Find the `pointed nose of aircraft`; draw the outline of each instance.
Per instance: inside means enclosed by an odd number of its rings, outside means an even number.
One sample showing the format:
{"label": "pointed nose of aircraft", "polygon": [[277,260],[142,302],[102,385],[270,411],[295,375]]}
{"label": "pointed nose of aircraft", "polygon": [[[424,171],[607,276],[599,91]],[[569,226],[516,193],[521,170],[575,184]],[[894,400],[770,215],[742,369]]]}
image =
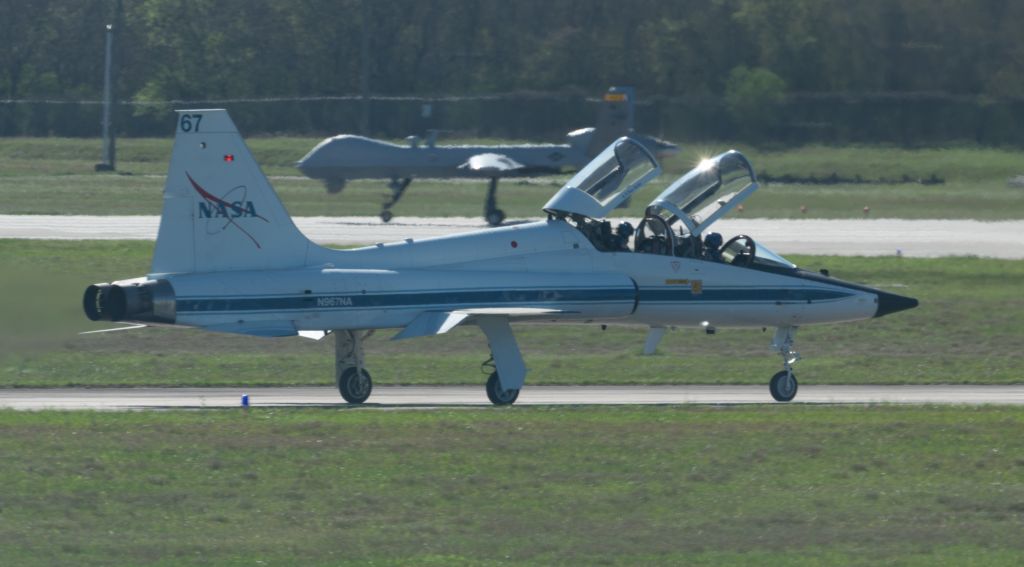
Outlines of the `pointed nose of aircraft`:
{"label": "pointed nose of aircraft", "polygon": [[670,142],[656,138],[654,140],[656,144],[655,154],[657,158],[661,159],[667,157],[677,154],[680,150],[679,146]]}
{"label": "pointed nose of aircraft", "polygon": [[919,303],[917,299],[911,297],[903,296],[882,291],[876,291],[878,298],[878,306],[876,312],[875,317],[881,317],[885,315],[917,307]]}

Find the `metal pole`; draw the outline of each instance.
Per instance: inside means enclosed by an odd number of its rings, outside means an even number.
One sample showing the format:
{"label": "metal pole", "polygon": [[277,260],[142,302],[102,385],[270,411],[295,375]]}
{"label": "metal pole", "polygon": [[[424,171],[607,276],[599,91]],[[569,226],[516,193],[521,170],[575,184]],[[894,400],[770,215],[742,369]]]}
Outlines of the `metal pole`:
{"label": "metal pole", "polygon": [[369,28],[370,22],[368,0],[362,0],[360,4],[361,26],[361,40],[360,47],[361,55],[360,92],[361,96],[360,133],[366,136],[370,136],[370,102],[369,98],[370,84],[370,43]]}
{"label": "metal pole", "polygon": [[96,171],[111,171],[115,170],[114,143],[111,130],[112,116],[112,61],[113,39],[113,25],[109,24],[106,27],[106,42],[104,84],[104,96],[102,126],[103,146],[103,161],[95,166]]}

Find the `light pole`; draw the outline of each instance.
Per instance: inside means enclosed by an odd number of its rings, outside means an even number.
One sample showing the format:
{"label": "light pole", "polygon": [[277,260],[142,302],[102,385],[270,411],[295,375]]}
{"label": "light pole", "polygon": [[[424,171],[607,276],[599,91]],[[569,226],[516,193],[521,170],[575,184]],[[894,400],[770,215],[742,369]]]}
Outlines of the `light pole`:
{"label": "light pole", "polygon": [[114,28],[110,23],[106,27],[106,47],[105,60],[104,83],[103,115],[102,120],[103,152],[102,162],[95,165],[95,171],[115,171],[115,143],[112,128],[112,59]]}

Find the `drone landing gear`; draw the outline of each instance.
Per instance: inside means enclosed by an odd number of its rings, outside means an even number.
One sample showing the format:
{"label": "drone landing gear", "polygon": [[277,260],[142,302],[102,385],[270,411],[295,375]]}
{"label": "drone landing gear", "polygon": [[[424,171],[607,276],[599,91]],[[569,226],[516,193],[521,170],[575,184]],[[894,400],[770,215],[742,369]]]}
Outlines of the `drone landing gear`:
{"label": "drone landing gear", "polygon": [[484,216],[487,222],[491,226],[499,226],[506,218],[505,214],[502,210],[497,208],[496,201],[496,193],[498,181],[497,176],[490,179],[487,196],[485,203]]}
{"label": "drone landing gear", "polygon": [[401,179],[392,179],[388,186],[392,193],[390,197],[384,202],[380,216],[381,220],[386,223],[390,221],[394,216],[390,209],[397,204],[412,181],[412,178],[403,178]]}
{"label": "drone landing gear", "polygon": [[797,327],[778,327],[775,333],[772,348],[782,355],[784,363],[784,369],[773,376],[769,385],[770,394],[776,401],[787,402],[793,400],[798,390],[798,383],[791,366],[800,359],[800,354],[792,350],[795,334]]}
{"label": "drone landing gear", "polygon": [[372,380],[370,375],[363,365],[364,356],[362,341],[372,335],[374,331],[350,330],[334,331],[335,341],[335,378],[340,393],[344,400],[351,404],[360,404],[366,401],[372,390]]}

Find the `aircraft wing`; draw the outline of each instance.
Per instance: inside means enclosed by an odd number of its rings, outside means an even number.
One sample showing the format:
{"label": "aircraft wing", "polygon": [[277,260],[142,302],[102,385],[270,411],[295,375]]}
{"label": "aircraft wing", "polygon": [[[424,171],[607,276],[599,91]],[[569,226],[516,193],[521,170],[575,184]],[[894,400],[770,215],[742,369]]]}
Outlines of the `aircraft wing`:
{"label": "aircraft wing", "polygon": [[423,336],[431,336],[445,333],[462,323],[475,317],[505,317],[509,319],[535,318],[560,313],[569,313],[569,311],[559,309],[537,308],[473,308],[461,310],[440,312],[423,312],[401,331],[391,339],[397,340]]}
{"label": "aircraft wing", "polygon": [[525,166],[508,156],[502,154],[492,153],[484,153],[471,156],[467,161],[459,165],[457,168],[485,176],[499,177],[525,168]]}

